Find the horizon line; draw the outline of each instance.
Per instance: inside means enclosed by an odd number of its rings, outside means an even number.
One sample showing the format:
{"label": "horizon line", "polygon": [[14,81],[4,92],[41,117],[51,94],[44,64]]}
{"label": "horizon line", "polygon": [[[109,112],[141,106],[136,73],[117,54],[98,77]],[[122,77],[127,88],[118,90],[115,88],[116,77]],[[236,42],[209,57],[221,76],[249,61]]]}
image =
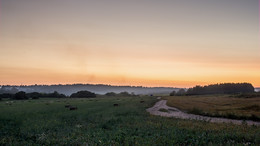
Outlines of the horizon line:
{"label": "horizon line", "polygon": [[97,83],[99,84],[91,83],[69,83],[67,84],[25,84],[27,85],[20,84],[22,85],[15,84],[11,84],[13,85],[9,84],[1,85],[0,86],[51,86],[55,85],[53,86],[58,85],[102,85],[111,86],[115,86],[130,87],[138,87],[153,88],[158,88],[156,87],[161,88],[159,87],[168,88],[180,88],[182,87],[178,87],[174,86],[176,87],[164,86],[146,86],[140,85],[142,86],[138,85],[115,85],[111,84]]}
{"label": "horizon line", "polygon": [[[184,89],[191,88],[197,86],[202,86],[215,85],[213,84],[201,85],[197,85],[190,87],[181,87],[173,86],[175,87],[167,86],[151,86],[135,85],[116,85],[112,84],[98,83],[97,84],[93,83],[69,83],[65,84],[60,83],[56,84],[24,84],[26,85],[20,84],[22,85],[14,84],[4,84],[6,85],[0,84],[1,88],[3,86],[47,86],[64,85],[100,85],[113,86],[130,87],[137,87],[154,88],[161,88],[159,87],[168,88],[180,88]],[[253,83],[245,82],[235,82],[238,83],[247,83],[251,84]],[[236,83],[234,82],[225,82],[226,83]],[[223,83],[214,83],[217,84],[224,84],[224,82]],[[258,87],[256,87],[252,86],[255,88],[260,88],[260,86]]]}

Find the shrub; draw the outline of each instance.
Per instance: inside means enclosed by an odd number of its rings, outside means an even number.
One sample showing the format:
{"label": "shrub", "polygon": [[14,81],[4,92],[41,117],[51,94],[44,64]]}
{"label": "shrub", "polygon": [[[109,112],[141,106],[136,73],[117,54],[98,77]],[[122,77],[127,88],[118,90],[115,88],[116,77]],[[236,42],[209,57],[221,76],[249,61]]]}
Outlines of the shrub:
{"label": "shrub", "polygon": [[45,97],[50,98],[65,98],[67,97],[63,94],[60,94],[56,91],[52,92],[54,93],[40,93],[36,92],[28,93],[26,94],[28,98],[36,99],[43,98],[47,98]]}
{"label": "shrub", "polygon": [[170,96],[175,96],[176,92],[177,91],[172,91],[170,94]]}
{"label": "shrub", "polygon": [[120,91],[119,96],[130,96],[132,95],[127,92],[121,92]]}
{"label": "shrub", "polygon": [[96,97],[96,94],[88,91],[80,91],[76,93],[74,93],[69,97],[74,98],[92,98]]}
{"label": "shrub", "polygon": [[192,109],[187,112],[193,114],[198,115],[204,115],[203,111],[202,110],[195,107],[192,108]]}
{"label": "shrub", "polygon": [[14,99],[17,100],[23,100],[28,99],[28,98],[25,92],[21,91],[19,92],[14,95]]}
{"label": "shrub", "polygon": [[6,93],[2,93],[4,94],[0,94],[0,98],[13,98],[14,94]]}
{"label": "shrub", "polygon": [[177,93],[174,95],[179,96],[184,96],[186,94],[185,89],[179,89]]}
{"label": "shrub", "polygon": [[41,98],[42,94],[37,92],[33,92],[31,93],[27,93],[28,98],[37,99],[39,99],[40,96]]}
{"label": "shrub", "polygon": [[109,92],[104,95],[108,96],[116,96],[117,94],[113,92]]}
{"label": "shrub", "polygon": [[52,93],[46,94],[50,97],[57,98],[63,98],[67,97],[63,94],[60,94],[56,91],[55,91]]}

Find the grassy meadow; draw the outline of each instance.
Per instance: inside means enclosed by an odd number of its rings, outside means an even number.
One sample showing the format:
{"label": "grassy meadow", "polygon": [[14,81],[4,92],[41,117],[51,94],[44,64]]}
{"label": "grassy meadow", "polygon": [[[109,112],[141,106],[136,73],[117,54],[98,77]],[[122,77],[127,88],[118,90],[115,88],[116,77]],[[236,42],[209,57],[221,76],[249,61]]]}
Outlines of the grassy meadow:
{"label": "grassy meadow", "polygon": [[242,119],[247,120],[260,121],[260,99],[259,97],[247,98],[239,98],[228,95],[201,95],[199,96],[176,96],[164,97],[164,99],[167,99],[167,104],[168,106],[172,106],[180,109],[180,110],[195,114],[211,116],[218,117],[224,117],[234,119]]}
{"label": "grassy meadow", "polygon": [[[110,98],[72,99],[53,99],[53,98],[33,100],[25,100],[15,101],[10,104],[10,101],[0,101],[0,145],[177,145],[227,145],[260,145],[260,127],[253,126],[215,123],[211,123],[204,121],[194,121],[148,115],[150,114],[144,110],[153,105],[157,101],[156,97],[108,97]],[[67,104],[77,106],[78,110],[71,111],[63,106]],[[116,102],[119,106],[113,106]],[[141,99],[145,102],[140,103]]]}

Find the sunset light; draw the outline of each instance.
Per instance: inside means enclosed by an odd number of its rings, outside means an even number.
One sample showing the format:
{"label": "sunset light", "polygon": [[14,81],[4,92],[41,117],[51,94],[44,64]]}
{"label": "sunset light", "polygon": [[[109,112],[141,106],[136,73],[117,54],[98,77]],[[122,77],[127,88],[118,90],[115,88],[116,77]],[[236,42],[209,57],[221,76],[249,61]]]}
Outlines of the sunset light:
{"label": "sunset light", "polygon": [[121,85],[163,86],[176,87],[190,87],[198,84],[202,85],[227,82],[250,82],[256,87],[260,86],[259,13],[259,5],[257,0],[203,0],[189,1],[177,0],[173,1],[143,0],[122,1],[118,0],[43,0],[39,1],[33,0],[0,0],[0,84],[4,85],[9,84],[19,85],[36,84],[50,84],[85,83]]}
{"label": "sunset light", "polygon": [[0,145],[23,146],[65,146],[164,146],[193,145],[197,146],[212,145],[260,145],[260,16],[260,0],[0,0]]}

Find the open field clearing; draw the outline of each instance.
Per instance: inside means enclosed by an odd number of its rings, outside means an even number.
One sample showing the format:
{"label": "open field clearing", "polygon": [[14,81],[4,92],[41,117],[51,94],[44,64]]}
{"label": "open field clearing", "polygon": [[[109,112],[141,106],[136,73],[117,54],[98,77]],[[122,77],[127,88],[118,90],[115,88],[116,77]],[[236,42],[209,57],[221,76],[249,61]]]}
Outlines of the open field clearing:
{"label": "open field clearing", "polygon": [[240,119],[249,120],[260,121],[260,99],[259,97],[253,98],[241,98],[229,97],[229,95],[210,95],[208,96],[204,95],[206,96],[177,96],[165,97],[163,98],[167,100],[167,105],[173,107],[175,107],[183,111],[194,114],[212,116],[218,117],[222,117],[234,119]]}
{"label": "open field clearing", "polygon": [[[0,102],[0,145],[90,145],[177,145],[187,145],[189,144],[198,145],[219,144],[232,145],[243,144],[241,145],[251,144],[260,145],[260,127],[254,126],[217,123],[210,123],[205,121],[185,120],[155,116],[149,114],[146,109],[153,106],[158,100],[154,97],[112,97],[110,98],[72,99],[51,99],[27,100],[15,101],[8,105],[5,100]],[[68,104],[77,107],[77,110],[70,110],[64,106]]]}

